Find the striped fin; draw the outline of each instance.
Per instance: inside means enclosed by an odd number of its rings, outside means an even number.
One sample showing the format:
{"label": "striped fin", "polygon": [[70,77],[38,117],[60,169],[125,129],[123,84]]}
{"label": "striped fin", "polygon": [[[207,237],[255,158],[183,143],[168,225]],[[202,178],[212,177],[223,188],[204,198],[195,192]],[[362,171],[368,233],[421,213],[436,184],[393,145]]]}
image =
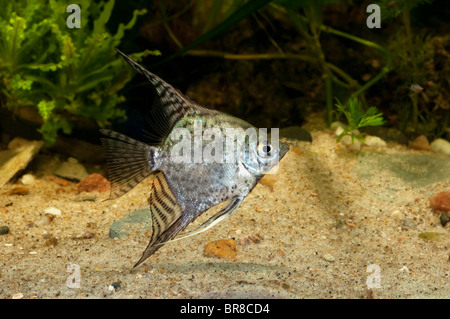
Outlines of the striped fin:
{"label": "striped fin", "polygon": [[136,267],[160,248],[165,243],[176,236],[183,228],[184,226],[182,222],[182,210],[181,206],[177,204],[177,200],[166,181],[163,173],[159,172],[154,178],[149,200],[150,210],[152,217],[152,235],[149,243],[142,256],[134,267]]}
{"label": "striped fin", "polygon": [[[128,56],[116,48],[116,50],[126,61],[132,67],[147,78],[151,82],[155,89],[158,97],[156,98],[152,108],[152,111],[156,112],[156,115],[164,118],[165,125],[165,135],[167,136],[175,124],[185,115],[188,110],[195,108],[202,108],[191,101],[179,91],[156,75],[147,70]],[[162,121],[154,121],[158,123]],[[155,114],[152,114],[153,119]]]}
{"label": "striped fin", "polygon": [[111,183],[111,192],[108,200],[116,199],[129,191],[144,179],[151,174],[155,167],[154,159],[156,149],[153,147],[111,130],[101,129],[100,132],[110,138],[101,138],[106,157],[109,179]]}
{"label": "striped fin", "polygon": [[176,238],[165,243],[168,243],[180,240],[189,237],[193,236],[205,231],[227,218],[239,207],[242,202],[244,198],[242,197],[234,198],[221,210],[205,222],[191,231],[183,233],[183,235]]}

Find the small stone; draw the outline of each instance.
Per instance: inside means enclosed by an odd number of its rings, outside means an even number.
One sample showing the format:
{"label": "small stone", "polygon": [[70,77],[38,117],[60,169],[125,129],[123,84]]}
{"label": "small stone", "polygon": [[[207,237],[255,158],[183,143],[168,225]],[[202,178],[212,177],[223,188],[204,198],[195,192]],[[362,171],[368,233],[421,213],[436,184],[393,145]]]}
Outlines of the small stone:
{"label": "small stone", "polygon": [[25,185],[31,185],[35,184],[35,179],[33,175],[31,174],[24,174],[21,179],[21,183]]}
{"label": "small stone", "polygon": [[290,287],[290,285],[284,282],[283,282],[281,286],[283,287],[281,288],[288,290]]}
{"label": "small stone", "polygon": [[49,208],[44,209],[44,213],[47,214],[55,216],[61,216],[61,210],[57,209],[59,208],[51,207],[47,207]]}
{"label": "small stone", "polygon": [[[355,151],[359,151],[361,147],[361,142],[355,137],[353,137],[353,141],[352,142],[352,138],[350,135],[346,135],[341,139],[341,143],[342,143],[347,146],[350,150]],[[357,134],[356,132],[355,134]]]}
{"label": "small stone", "polygon": [[330,129],[335,130],[339,128],[342,128],[342,131],[338,134],[336,134],[337,132],[334,133],[337,135],[341,134],[342,132],[346,127],[346,123],[345,125],[344,123],[339,121],[335,121],[330,124]]}
{"label": "small stone", "polygon": [[29,192],[28,188],[20,186],[21,187],[16,187],[9,191],[8,194],[9,195],[25,195],[29,194]]}
{"label": "small stone", "polygon": [[8,234],[9,232],[9,227],[5,225],[4,226],[0,226],[0,235]]}
{"label": "small stone", "polygon": [[83,234],[82,238],[85,239],[91,239],[95,237],[95,233],[89,232],[87,232]]}
{"label": "small stone", "polygon": [[403,214],[399,209],[395,209],[397,210],[394,210],[391,214],[392,217],[398,219],[399,219],[403,218]]}
{"label": "small stone", "polygon": [[232,240],[219,240],[207,244],[204,249],[204,255],[207,257],[214,257],[235,260],[237,255],[235,242]]}
{"label": "small stone", "polygon": [[263,238],[259,233],[255,234],[246,236],[248,235],[246,235],[239,239],[238,243],[242,246],[246,246],[253,243],[254,244],[259,244]]}
{"label": "small stone", "polygon": [[336,136],[340,136],[344,131],[345,127],[337,126],[335,130],[335,134]]}
{"label": "small stone", "polygon": [[404,266],[400,269],[398,270],[401,272],[405,272],[409,274],[410,272],[407,266]]}
{"label": "small stone", "polygon": [[110,183],[106,178],[101,175],[97,173],[92,173],[84,179],[79,183],[77,185],[77,189],[78,193],[85,192],[91,192],[95,191],[100,192],[105,192],[110,190]]}
{"label": "small stone", "polygon": [[417,227],[415,223],[410,219],[406,218],[405,220],[404,218],[403,225],[404,227],[409,228],[415,228]]}
{"label": "small stone", "polygon": [[112,284],[108,286],[108,290],[111,291],[117,291],[121,289],[121,286],[119,282],[116,282],[112,283]]}
{"label": "small stone", "polygon": [[442,233],[432,232],[425,232],[420,234],[419,233],[418,237],[424,240],[430,240],[435,241],[439,240],[441,235],[443,235]]}
{"label": "small stone", "polygon": [[439,193],[431,198],[430,201],[430,208],[436,211],[441,211],[450,212],[450,191],[446,191],[448,192],[443,192]]}
{"label": "small stone", "polygon": [[431,147],[427,138],[425,135],[421,135],[419,136],[411,142],[410,143],[410,147],[415,149],[422,150],[430,151],[431,149]]}
{"label": "small stone", "polygon": [[331,262],[335,261],[335,258],[330,254],[325,254],[323,257],[323,259],[327,260],[325,261],[329,261]]}
{"label": "small stone", "polygon": [[380,137],[374,136],[368,135],[370,136],[366,136],[364,140],[364,145],[371,147],[378,147],[383,148],[387,146],[387,143],[382,139]]}
{"label": "small stone", "polygon": [[51,224],[51,223],[56,216],[55,215],[45,214],[35,222],[36,226],[40,227],[45,226]]}
{"label": "small stone", "polygon": [[433,151],[438,152],[444,153],[450,155],[450,142],[441,138],[438,138],[432,142],[430,146]]}
{"label": "small stone", "polygon": [[441,225],[444,227],[450,222],[450,214],[445,213],[441,215],[440,218]]}
{"label": "small stone", "polygon": [[22,293],[19,292],[19,293],[14,294],[12,297],[12,299],[23,299],[23,297],[24,297]]}
{"label": "small stone", "polygon": [[54,174],[60,177],[65,178],[71,180],[76,180],[78,181],[82,180],[88,176],[88,174],[84,166],[77,161],[77,160],[73,158],[69,158],[66,162],[64,162],[55,170]]}

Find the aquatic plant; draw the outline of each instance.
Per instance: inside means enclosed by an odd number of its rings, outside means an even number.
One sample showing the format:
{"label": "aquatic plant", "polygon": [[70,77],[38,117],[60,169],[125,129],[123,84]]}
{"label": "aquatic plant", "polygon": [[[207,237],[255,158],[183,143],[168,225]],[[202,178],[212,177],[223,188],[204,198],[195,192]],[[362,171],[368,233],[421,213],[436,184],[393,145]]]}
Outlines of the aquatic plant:
{"label": "aquatic plant", "polygon": [[[446,62],[449,58],[440,59],[440,55],[448,56],[445,47],[448,37],[432,36],[427,28],[414,28],[412,21],[412,10],[424,4],[431,4],[434,0],[381,0],[376,3],[380,6],[382,19],[400,26],[396,28],[389,40],[389,50],[392,54],[394,61],[393,70],[404,83],[395,93],[398,100],[397,108],[400,130],[428,135],[430,138],[443,135],[449,123],[450,114],[448,100],[448,90],[445,78],[448,78],[448,67]],[[419,91],[414,89],[417,85],[424,87]],[[436,71],[435,64],[441,64]]]}
{"label": "aquatic plant", "polygon": [[[235,0],[230,3],[215,0],[209,9],[212,14],[205,19],[203,31],[207,32],[190,44],[183,46],[169,27],[164,24],[170,36],[180,49],[176,54],[158,63],[163,63],[181,54],[197,56],[211,56],[237,60],[248,59],[295,59],[304,61],[317,66],[322,74],[325,91],[325,102],[327,113],[327,123],[331,124],[333,117],[333,107],[332,103],[333,91],[333,84],[346,88],[353,97],[361,94],[378,81],[390,70],[391,60],[390,54],[383,46],[336,29],[324,25],[322,19],[322,11],[325,4],[333,3],[341,0],[280,0],[276,1],[258,0],[252,0],[241,6],[242,0]],[[234,54],[226,52],[210,50],[196,50],[194,47],[216,36],[226,29],[263,7],[271,17],[280,16],[294,27],[303,37],[307,43],[305,54],[299,54],[284,52],[272,37],[271,42],[278,49],[279,53],[239,54]],[[321,34],[324,32],[353,41],[368,47],[374,48],[383,54],[386,59],[386,64],[379,73],[362,85],[343,70],[327,60],[320,41]],[[196,4],[199,8],[196,12],[204,12],[204,1],[197,0]],[[216,22],[218,16],[226,18],[220,23]],[[218,25],[209,30],[214,23]],[[254,14],[253,16],[257,22],[259,21]],[[267,21],[268,19],[264,14],[263,16]]]}
{"label": "aquatic plant", "polygon": [[359,99],[355,97],[351,97],[347,102],[348,103],[343,104],[336,98],[337,103],[335,104],[338,111],[346,117],[348,124],[343,131],[337,138],[338,143],[344,136],[349,135],[352,139],[352,144],[354,141],[355,137],[363,143],[364,141],[364,133],[359,132],[355,133],[358,129],[368,126],[378,126],[386,124],[381,113],[377,113],[377,107],[370,107],[364,112],[362,103]]}
{"label": "aquatic plant", "polygon": [[[78,117],[89,119],[104,127],[110,120],[125,117],[125,112],[115,106],[126,99],[118,92],[131,78],[131,72],[115,53],[114,48],[119,45],[126,30],[132,28],[139,16],[145,14],[146,10],[135,10],[131,19],[127,24],[120,24],[115,33],[110,33],[106,26],[114,6],[114,0],[95,2],[81,0],[77,2],[81,9],[81,28],[69,28],[66,21],[69,15],[66,3],[53,0],[28,0],[12,1],[0,0],[1,9],[0,16],[0,91],[5,96],[3,106],[13,111],[24,106],[36,107],[42,119],[42,125],[39,130],[48,145],[53,144],[60,130],[67,134],[71,132],[74,120]],[[149,54],[158,54],[158,51],[145,51],[132,56],[137,59]]]}

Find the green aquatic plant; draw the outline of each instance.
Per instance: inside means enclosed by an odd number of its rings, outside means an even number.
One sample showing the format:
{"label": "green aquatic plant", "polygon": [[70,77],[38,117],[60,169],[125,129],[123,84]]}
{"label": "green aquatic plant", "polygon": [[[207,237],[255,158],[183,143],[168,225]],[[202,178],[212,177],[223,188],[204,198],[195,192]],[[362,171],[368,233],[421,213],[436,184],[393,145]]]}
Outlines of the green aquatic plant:
{"label": "green aquatic plant", "polygon": [[348,103],[343,104],[336,98],[337,103],[335,104],[337,109],[338,113],[342,113],[346,117],[348,124],[344,129],[342,133],[336,138],[338,143],[344,136],[349,135],[352,139],[352,144],[355,137],[363,143],[364,141],[364,133],[356,132],[361,128],[368,126],[379,126],[385,124],[382,113],[377,113],[377,107],[369,107],[364,113],[363,105],[361,101],[355,97],[351,97],[347,102]]}
{"label": "green aquatic plant", "polygon": [[[242,1],[238,0],[231,1],[231,3],[214,0],[210,10],[212,14],[207,17],[204,30],[208,30],[216,21],[216,17],[221,15],[226,18],[189,45],[183,46],[172,31],[167,27],[170,38],[181,48],[178,52],[158,63],[164,63],[181,54],[196,56],[211,56],[237,60],[250,59],[291,59],[300,60],[316,65],[322,74],[325,92],[325,102],[327,114],[327,123],[331,125],[333,113],[332,99],[334,86],[344,87],[355,97],[363,93],[390,71],[391,57],[388,51],[380,45],[373,42],[324,25],[322,19],[323,5],[334,3],[342,0],[279,0],[275,1],[261,0],[251,0],[239,7]],[[194,47],[218,35],[228,28],[236,24],[242,19],[250,15],[258,22],[255,11],[263,7],[269,16],[280,18],[281,17],[295,28],[297,32],[303,36],[307,43],[305,53],[300,54],[285,52],[271,39],[272,44],[277,48],[278,53],[242,54],[235,54],[226,52],[210,50],[195,50]],[[385,56],[386,64],[379,73],[365,83],[361,84],[340,68],[328,61],[321,44],[321,36],[324,32],[356,42],[360,44],[377,50]],[[197,0],[196,4],[204,11],[203,5],[205,1]],[[264,19],[269,20],[263,13]]]}
{"label": "green aquatic plant", "polygon": [[[114,0],[95,2],[81,0],[77,2],[81,9],[81,28],[69,28],[66,21],[70,14],[67,10],[67,3],[54,0],[26,0],[12,1],[0,0],[1,9],[0,16],[0,88],[4,102],[2,106],[13,110],[26,106],[36,107],[42,119],[42,125],[39,130],[48,145],[54,144],[59,131],[70,134],[76,118],[87,118],[102,127],[113,119],[125,118],[125,112],[116,106],[125,99],[119,92],[131,78],[131,72],[115,53],[114,48],[119,46],[126,31],[134,26],[139,16],[145,14],[146,10],[135,10],[131,19],[127,24],[119,24],[115,33],[110,33],[106,26],[115,4]],[[149,54],[160,54],[156,51],[145,51],[132,56],[137,59]]]}
{"label": "green aquatic plant", "polygon": [[398,93],[403,101],[399,105],[398,111],[400,120],[400,129],[404,131],[413,131],[429,135],[435,126],[434,112],[430,112],[431,108],[427,106],[427,98],[420,100],[422,94],[410,88],[408,96],[409,101],[402,99],[402,95],[404,95],[404,88],[408,88],[412,85],[425,85],[430,79],[426,77],[430,75],[425,72],[427,62],[432,61],[435,55],[433,48],[431,36],[425,28],[418,29],[414,29],[414,25],[411,21],[411,14],[412,10],[422,5],[432,3],[433,0],[381,0],[377,2],[381,9],[381,16],[384,21],[395,23],[399,23],[400,27],[393,33],[389,40],[390,45],[389,49],[392,54],[395,63],[393,69],[405,83],[403,87]]}

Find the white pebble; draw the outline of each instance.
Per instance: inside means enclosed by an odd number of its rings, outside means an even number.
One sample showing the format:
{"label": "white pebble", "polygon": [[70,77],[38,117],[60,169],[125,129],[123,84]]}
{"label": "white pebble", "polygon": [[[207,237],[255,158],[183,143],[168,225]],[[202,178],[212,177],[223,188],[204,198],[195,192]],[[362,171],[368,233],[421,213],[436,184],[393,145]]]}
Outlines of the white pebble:
{"label": "white pebble", "polygon": [[385,141],[379,137],[375,136],[366,136],[365,138],[364,145],[371,147],[386,147],[387,145]]}
{"label": "white pebble", "polygon": [[19,293],[14,294],[12,297],[12,299],[22,299],[24,297],[22,293],[19,292]]}
{"label": "white pebble", "polygon": [[341,139],[341,143],[348,146],[349,149],[355,151],[359,151],[361,146],[361,142],[355,137],[353,137],[353,141],[352,142],[352,138],[350,135],[346,135]]}
{"label": "white pebble", "polygon": [[447,140],[440,138],[439,138],[435,140],[430,144],[432,150],[436,152],[441,152],[450,155],[450,142],[447,141]]}
{"label": "white pebble", "polygon": [[409,273],[410,272],[407,266],[404,266],[400,269],[399,270],[400,272],[404,272]]}
{"label": "white pebble", "polygon": [[33,185],[35,183],[35,179],[33,175],[29,174],[25,174],[23,175],[21,180],[22,184],[27,185]]}
{"label": "white pebble", "polygon": [[341,134],[344,130],[344,128],[340,126],[337,126],[336,130],[335,131],[335,135],[337,136],[341,135]]}
{"label": "white pebble", "polygon": [[323,257],[324,259],[328,261],[332,262],[336,259],[330,254],[325,254]]}
{"label": "white pebble", "polygon": [[346,128],[346,125],[343,123],[339,121],[335,121],[330,124],[330,129],[336,129],[340,128],[342,129],[341,134],[343,130],[344,129]]}
{"label": "white pebble", "polygon": [[397,210],[394,210],[391,214],[392,217],[398,219],[399,219],[403,218],[403,214],[400,210],[396,209]]}
{"label": "white pebble", "polygon": [[61,216],[61,210],[60,210],[57,208],[53,207],[49,207],[44,210],[45,215],[46,214],[48,214],[56,216]]}

